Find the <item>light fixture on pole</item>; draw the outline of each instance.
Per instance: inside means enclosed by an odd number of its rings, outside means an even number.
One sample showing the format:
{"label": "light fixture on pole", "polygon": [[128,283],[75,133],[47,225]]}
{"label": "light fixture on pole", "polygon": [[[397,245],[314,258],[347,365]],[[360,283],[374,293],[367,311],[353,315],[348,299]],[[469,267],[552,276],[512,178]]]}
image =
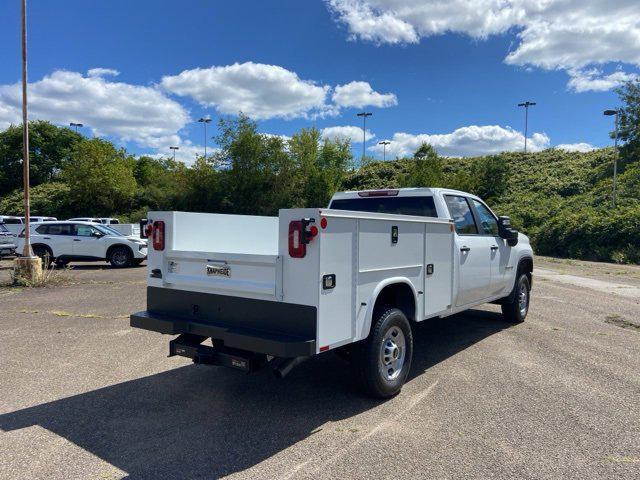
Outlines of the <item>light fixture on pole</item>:
{"label": "light fixture on pole", "polygon": [[524,107],[525,109],[525,125],[524,146],[524,153],[528,152],[527,151],[527,146],[528,124],[528,110],[530,106],[535,106],[537,102],[533,102],[528,101],[521,103],[518,104],[519,107]]}
{"label": "light fixture on pole", "polygon": [[612,204],[614,209],[616,206],[617,184],[617,165],[619,154],[618,148],[619,126],[619,110],[612,110],[610,109],[603,112],[605,116],[614,116],[614,121],[615,125],[614,130],[614,143],[615,153],[614,160],[613,181]]}
{"label": "light fixture on pole", "polygon": [[366,133],[366,118],[373,115],[371,114],[373,113],[365,112],[360,112],[362,113],[357,113],[357,116],[363,118],[363,140],[362,157],[362,161],[364,161],[365,153]]}
{"label": "light fixture on pole", "polygon": [[211,122],[211,120],[212,119],[203,117],[198,120],[198,122],[203,123],[204,127],[204,158],[206,161],[207,157],[207,124]]}
{"label": "light fixture on pole", "polygon": [[381,141],[377,143],[380,145],[383,145],[383,160],[386,161],[386,146],[390,144],[391,142],[386,140],[385,141]]}
{"label": "light fixture on pole", "polygon": [[172,150],[173,150],[173,160],[175,163],[176,157],[176,151],[180,149],[179,148],[178,146],[172,146],[168,147]]}
{"label": "light fixture on pole", "polygon": [[78,133],[78,128],[82,128],[84,125],[81,123],[76,123],[72,122],[68,125],[75,128],[75,132]]}

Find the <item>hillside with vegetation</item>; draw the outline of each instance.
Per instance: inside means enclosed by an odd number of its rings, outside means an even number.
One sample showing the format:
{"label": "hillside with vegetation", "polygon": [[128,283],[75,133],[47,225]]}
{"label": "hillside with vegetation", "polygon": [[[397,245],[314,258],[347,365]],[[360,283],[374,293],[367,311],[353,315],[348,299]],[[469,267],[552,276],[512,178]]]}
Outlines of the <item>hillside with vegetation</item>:
{"label": "hillside with vegetation", "polygon": [[[32,213],[67,218],[74,216],[114,216],[134,222],[145,216],[148,210],[175,210],[267,215],[276,215],[279,208],[325,206],[335,190],[348,190],[429,186],[454,188],[474,193],[485,199],[498,214],[511,216],[514,225],[530,236],[537,253],[555,256],[640,264],[640,86],[633,82],[619,92],[625,106],[621,116],[621,138],[624,142],[618,172],[618,201],[615,210],[611,201],[614,148],[606,148],[584,153],[551,149],[534,153],[510,153],[470,158],[443,158],[429,145],[422,145],[412,157],[383,162],[366,159],[361,166],[355,162],[348,142],[325,140],[316,129],[303,129],[289,140],[259,133],[257,124],[244,116],[219,122],[216,143],[221,149],[207,159],[199,158],[191,166],[167,158],[137,157],[105,140],[86,138],[70,130],[41,121],[31,122]],[[22,214],[21,171],[21,126],[12,126],[0,133],[0,215]]]}

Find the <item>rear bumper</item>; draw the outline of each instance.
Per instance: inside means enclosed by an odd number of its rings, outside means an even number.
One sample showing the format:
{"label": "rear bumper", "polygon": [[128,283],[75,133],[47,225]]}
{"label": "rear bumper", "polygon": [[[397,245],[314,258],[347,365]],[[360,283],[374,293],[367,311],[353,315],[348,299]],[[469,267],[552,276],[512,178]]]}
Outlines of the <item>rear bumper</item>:
{"label": "rear bumper", "polygon": [[229,326],[209,321],[205,322],[200,322],[147,311],[141,311],[130,316],[130,323],[132,327],[148,330],[170,335],[185,334],[190,334],[213,338],[222,341],[225,347],[233,348],[280,357],[292,357],[309,356],[316,353],[316,343],[314,339],[276,333],[272,333],[246,328]]}

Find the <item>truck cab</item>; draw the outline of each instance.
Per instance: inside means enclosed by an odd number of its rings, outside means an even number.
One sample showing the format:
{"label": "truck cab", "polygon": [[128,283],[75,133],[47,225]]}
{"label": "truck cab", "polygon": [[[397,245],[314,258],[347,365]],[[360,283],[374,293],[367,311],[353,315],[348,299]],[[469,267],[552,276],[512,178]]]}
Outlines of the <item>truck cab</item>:
{"label": "truck cab", "polygon": [[511,230],[508,217],[499,217],[477,196],[458,190],[430,188],[408,188],[353,192],[337,192],[330,201],[329,208],[333,209],[406,215],[414,215],[453,220],[455,228],[455,240],[454,258],[455,267],[454,290],[455,294],[454,305],[456,309],[491,301],[509,292],[513,284],[519,262],[523,259],[527,264],[524,268],[532,272],[532,252],[528,237],[522,234],[513,234],[511,240],[505,238],[505,230]]}
{"label": "truck cab", "polygon": [[413,351],[412,325],[433,317],[446,317],[487,302],[499,303],[506,319],[515,323],[525,320],[528,310],[534,257],[527,237],[512,229],[508,217],[497,217],[479,197],[463,192],[445,189],[419,188],[341,192],[334,195],[327,208],[297,208],[280,210],[277,217],[267,217],[179,212],[149,212],[144,233],[149,235],[147,310],[131,314],[131,326],[176,336],[169,344],[169,354],[190,357],[194,362],[226,366],[249,372],[267,366],[283,377],[297,364],[315,355],[338,351],[355,363],[358,383],[370,395],[385,399],[399,392],[409,373]]}

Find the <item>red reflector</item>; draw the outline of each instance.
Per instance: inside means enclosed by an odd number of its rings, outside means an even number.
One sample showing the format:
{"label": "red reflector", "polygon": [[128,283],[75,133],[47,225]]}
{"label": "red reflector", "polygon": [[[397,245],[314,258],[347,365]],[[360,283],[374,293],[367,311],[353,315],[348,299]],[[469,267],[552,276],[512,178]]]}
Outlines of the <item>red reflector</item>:
{"label": "red reflector", "polygon": [[164,250],[165,244],[165,223],[162,221],[154,221],[152,229],[152,242],[154,250],[160,251]]}
{"label": "red reflector", "polygon": [[310,227],[310,235],[314,237],[318,235],[318,229],[315,225]]}
{"label": "red reflector", "polygon": [[393,196],[397,196],[399,192],[398,190],[377,190],[373,191],[366,191],[358,192],[359,197],[370,197]]}
{"label": "red reflector", "polygon": [[327,346],[320,347],[319,351],[322,352],[329,350],[330,346],[329,345],[325,345]]}
{"label": "red reflector", "polygon": [[303,226],[302,221],[292,221],[289,223],[288,244],[289,255],[293,258],[301,258],[305,257],[306,253],[306,246],[302,240]]}
{"label": "red reflector", "polygon": [[321,220],[320,224],[322,229],[325,229],[327,226],[327,219],[323,217]]}

